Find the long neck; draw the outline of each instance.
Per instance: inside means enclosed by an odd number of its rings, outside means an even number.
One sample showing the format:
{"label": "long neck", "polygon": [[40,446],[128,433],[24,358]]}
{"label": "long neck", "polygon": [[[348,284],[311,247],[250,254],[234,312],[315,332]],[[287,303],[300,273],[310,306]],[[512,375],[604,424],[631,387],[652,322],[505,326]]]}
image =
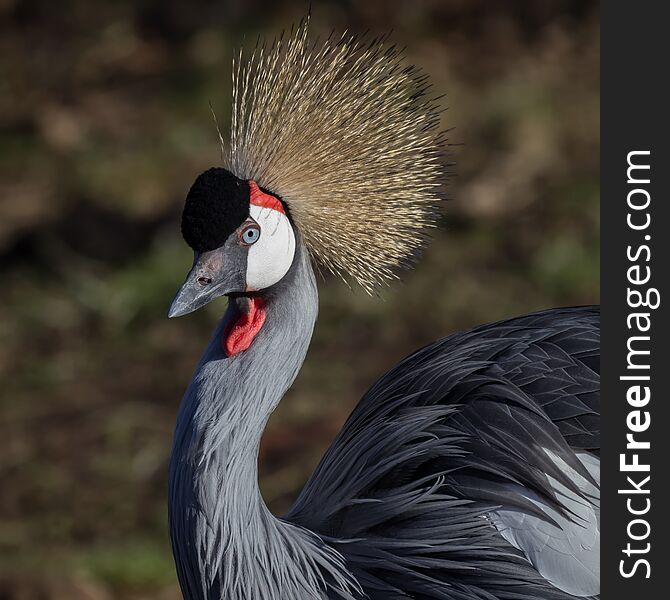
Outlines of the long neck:
{"label": "long neck", "polygon": [[340,558],[315,535],[273,517],[263,502],[258,485],[257,463],[260,440],[269,416],[294,380],[304,360],[316,319],[318,302],[315,280],[306,252],[300,244],[292,268],[284,279],[266,294],[266,321],[249,349],[231,358],[226,358],[221,345],[221,336],[229,320],[236,317],[237,305],[231,301],[208,346],[182,402],[176,427],[170,469],[169,515],[172,544],[183,594],[187,600],[319,597],[329,581],[342,581],[337,587],[348,587]]}

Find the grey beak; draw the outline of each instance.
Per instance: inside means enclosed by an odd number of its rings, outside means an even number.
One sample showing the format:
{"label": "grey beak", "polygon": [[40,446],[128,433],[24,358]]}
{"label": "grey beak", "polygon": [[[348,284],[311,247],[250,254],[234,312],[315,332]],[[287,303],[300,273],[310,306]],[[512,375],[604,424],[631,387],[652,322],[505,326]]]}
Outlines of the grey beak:
{"label": "grey beak", "polygon": [[205,254],[198,256],[192,268],[172,302],[168,312],[168,318],[178,317],[191,313],[214,299],[234,291],[226,277],[219,278],[221,269],[212,269],[210,257]]}
{"label": "grey beak", "polygon": [[195,266],[189,274],[173,300],[168,312],[168,318],[179,317],[190,313],[196,310],[208,302],[210,297],[208,286],[198,282],[198,277],[194,276]]}

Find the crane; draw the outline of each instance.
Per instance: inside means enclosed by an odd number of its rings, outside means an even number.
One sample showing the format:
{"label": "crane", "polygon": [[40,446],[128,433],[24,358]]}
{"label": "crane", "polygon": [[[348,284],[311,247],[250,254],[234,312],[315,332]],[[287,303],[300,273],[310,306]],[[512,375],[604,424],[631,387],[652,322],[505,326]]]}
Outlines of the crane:
{"label": "crane", "polygon": [[185,600],[402,599],[431,600],[556,600],[599,597],[599,311],[595,306],[547,310],[449,335],[419,350],[386,373],[364,394],[287,514],[276,518],[265,505],[258,486],[258,449],[267,420],[295,379],[305,359],[319,308],[313,261],[372,294],[396,275],[397,267],[411,264],[436,220],[441,172],[439,111],[423,72],[403,65],[402,52],[382,38],[368,41],[347,34],[316,44],[309,42],[307,20],[286,36],[234,61],[232,121],[223,165],[199,174],[187,195],[181,223],[183,237],[194,252],[194,263],[170,308],[169,317],[185,315],[223,295],[229,300],[184,396],[178,414],[169,469],[169,529],[179,582]]}

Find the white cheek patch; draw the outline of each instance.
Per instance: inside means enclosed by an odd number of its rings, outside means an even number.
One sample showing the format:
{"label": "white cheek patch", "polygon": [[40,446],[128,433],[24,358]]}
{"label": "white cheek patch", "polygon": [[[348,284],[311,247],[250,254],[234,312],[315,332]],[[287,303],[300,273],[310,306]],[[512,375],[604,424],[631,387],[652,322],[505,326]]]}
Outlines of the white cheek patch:
{"label": "white cheek patch", "polygon": [[258,241],[249,247],[247,262],[246,281],[248,290],[261,290],[277,283],[288,271],[293,261],[295,250],[295,237],[290,223],[286,215],[274,209],[252,204],[250,208],[250,216],[259,224],[261,232]]}

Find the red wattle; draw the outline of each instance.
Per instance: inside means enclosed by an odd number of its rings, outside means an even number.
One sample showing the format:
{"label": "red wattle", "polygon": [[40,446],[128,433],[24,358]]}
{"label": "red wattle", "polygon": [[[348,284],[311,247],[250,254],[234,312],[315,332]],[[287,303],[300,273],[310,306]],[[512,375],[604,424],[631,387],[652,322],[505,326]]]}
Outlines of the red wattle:
{"label": "red wattle", "polygon": [[236,322],[227,328],[223,335],[222,342],[223,349],[228,357],[232,357],[241,352],[247,350],[264,324],[266,316],[265,305],[264,301],[258,297],[251,297],[249,300],[249,311],[241,314]]}

